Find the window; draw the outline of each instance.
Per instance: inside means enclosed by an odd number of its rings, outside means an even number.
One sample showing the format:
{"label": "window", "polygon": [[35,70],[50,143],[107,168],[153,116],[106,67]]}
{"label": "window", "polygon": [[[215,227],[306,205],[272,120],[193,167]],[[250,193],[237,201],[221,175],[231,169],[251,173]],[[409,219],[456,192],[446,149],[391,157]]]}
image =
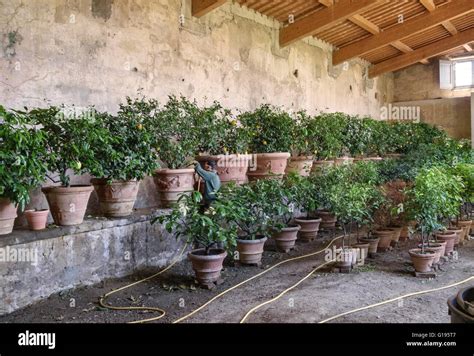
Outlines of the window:
{"label": "window", "polygon": [[470,59],[461,59],[449,61],[450,60],[440,60],[439,64],[440,84],[440,89],[461,89],[474,88],[474,59],[468,58]]}

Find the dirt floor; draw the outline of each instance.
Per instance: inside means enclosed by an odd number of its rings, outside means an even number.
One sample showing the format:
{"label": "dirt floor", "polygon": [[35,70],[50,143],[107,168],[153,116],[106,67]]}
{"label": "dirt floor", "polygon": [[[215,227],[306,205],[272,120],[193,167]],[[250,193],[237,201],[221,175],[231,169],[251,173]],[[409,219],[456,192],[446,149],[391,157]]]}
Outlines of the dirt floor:
{"label": "dirt floor", "polygon": [[[366,265],[358,268],[349,274],[333,273],[330,268],[320,270],[278,300],[264,306],[249,316],[247,323],[315,323],[340,313],[412,292],[444,286],[474,276],[474,241],[469,241],[459,249],[459,260],[445,262],[435,279],[415,278],[407,250],[415,245],[416,241],[408,241],[391,251],[379,254],[374,258],[366,260]],[[219,293],[283,260],[323,249],[330,240],[329,234],[321,233],[317,240],[311,243],[297,243],[296,249],[287,254],[275,252],[272,241],[267,242],[262,267],[237,267],[227,264],[222,274],[225,281],[214,290],[204,290],[195,285],[190,262],[185,260],[156,278],[110,297],[109,303],[122,306],[153,306],[165,309],[167,313],[159,322],[169,323],[191,312]],[[61,292],[35,304],[0,318],[0,322],[35,322],[58,323],[72,322],[99,323],[118,323],[150,318],[159,314],[147,311],[111,311],[100,307],[97,303],[99,296],[157,271],[149,270],[126,278],[105,281],[100,284]],[[300,280],[315,267],[324,263],[324,253],[315,256],[287,263],[224,295],[184,322],[218,322],[237,323],[251,308],[274,297]],[[410,323],[449,323],[450,319],[446,302],[449,297],[457,292],[460,286],[428,294],[407,298],[401,301],[344,316],[331,322]]]}

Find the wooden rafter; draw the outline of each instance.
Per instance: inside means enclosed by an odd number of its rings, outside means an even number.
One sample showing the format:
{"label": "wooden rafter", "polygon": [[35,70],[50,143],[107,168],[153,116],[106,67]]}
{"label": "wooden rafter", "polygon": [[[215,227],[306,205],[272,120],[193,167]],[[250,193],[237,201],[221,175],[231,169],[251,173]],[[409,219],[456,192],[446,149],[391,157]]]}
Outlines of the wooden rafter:
{"label": "wooden rafter", "polygon": [[206,14],[210,12],[220,6],[227,2],[225,1],[227,0],[192,0],[192,15],[196,17],[201,17]]}
{"label": "wooden rafter", "polygon": [[333,55],[333,65],[339,64],[347,60],[367,53],[393,43],[409,36],[423,31],[429,28],[435,27],[443,22],[453,18],[461,16],[469,12],[474,10],[474,1],[470,0],[456,0],[443,6],[425,14],[418,16],[403,23],[390,28],[366,39],[361,40],[335,51]]}
{"label": "wooden rafter", "polygon": [[474,37],[474,28],[462,32],[458,32],[458,34],[433,43],[415,50],[415,51],[393,58],[377,64],[369,69],[369,77],[371,78],[379,75],[383,73],[394,71],[403,68],[420,61],[426,59],[442,54],[471,42]]}
{"label": "wooden rafter", "polygon": [[351,17],[371,8],[381,2],[377,0],[360,0],[356,1],[348,0],[340,0],[334,3],[334,5],[321,10],[294,22],[280,30],[280,46],[283,47],[295,42],[305,37],[313,35],[317,32],[327,29],[334,25],[344,21]]}

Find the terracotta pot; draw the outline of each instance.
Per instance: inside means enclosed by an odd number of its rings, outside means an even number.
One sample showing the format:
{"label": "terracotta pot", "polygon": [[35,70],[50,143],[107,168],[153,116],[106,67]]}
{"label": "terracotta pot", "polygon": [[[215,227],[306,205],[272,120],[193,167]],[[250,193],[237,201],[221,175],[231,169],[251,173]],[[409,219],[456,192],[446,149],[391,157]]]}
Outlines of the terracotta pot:
{"label": "terracotta pot", "polygon": [[458,229],[458,228],[453,227],[446,230],[448,232],[454,233],[456,234],[455,243],[454,241],[454,246],[456,246],[461,242],[461,238],[463,234],[464,230],[461,228]]}
{"label": "terracotta pot", "polygon": [[[441,244],[430,243],[427,247],[426,245],[426,251],[430,251],[435,253],[435,257],[433,261],[433,264],[435,264],[439,263],[441,256],[445,255],[444,254],[445,248],[445,244],[444,246]],[[420,246],[419,246],[420,248],[422,247]]]}
{"label": "terracotta pot", "polygon": [[273,234],[273,238],[275,242],[277,250],[281,252],[287,252],[291,250],[294,246],[296,241],[298,232],[302,227],[299,225],[291,225],[284,228],[280,231]]}
{"label": "terracotta pot", "polygon": [[17,209],[15,205],[13,205],[9,199],[0,197],[0,235],[10,234],[13,230],[15,218],[17,217]]}
{"label": "terracotta pot", "polygon": [[222,249],[211,249],[209,255],[205,255],[205,249],[197,249],[188,253],[188,257],[192,263],[193,268],[197,281],[201,284],[209,284],[217,281],[220,277],[221,271],[223,267],[223,262],[228,253]]}
{"label": "terracotta pot", "polygon": [[335,159],[335,165],[337,166],[347,164],[352,164],[354,160],[354,158],[350,157],[340,157]]}
{"label": "terracotta pot", "polygon": [[83,221],[90,195],[94,188],[90,185],[86,186],[54,187],[46,187],[42,188],[42,191],[46,196],[55,225],[66,226],[81,224]]}
{"label": "terracotta pot", "polygon": [[454,248],[455,241],[457,234],[452,232],[439,232],[435,233],[437,240],[444,241],[446,242],[445,255],[448,255],[453,252]]}
{"label": "terracotta pot", "polygon": [[105,216],[112,217],[122,217],[130,215],[133,211],[133,209],[136,199],[140,182],[136,180],[124,181],[114,181],[110,184],[107,184],[107,179],[92,178],[91,181],[97,193],[101,211]]}
{"label": "terracotta pot", "polygon": [[335,228],[335,225],[337,221],[337,217],[332,213],[327,211],[321,210],[316,211],[316,216],[320,218],[322,220],[320,226],[321,228],[326,229],[331,229]]}
{"label": "terracotta pot", "polygon": [[249,181],[253,181],[261,179],[276,178],[280,178],[284,175],[290,153],[286,152],[273,153],[255,154],[256,166],[250,168],[247,174]]}
{"label": "terracotta pot", "polygon": [[224,154],[215,156],[209,155],[201,155],[196,157],[196,160],[200,163],[204,162],[208,160],[212,160],[217,162],[217,167],[216,169],[222,184],[226,184],[231,182],[235,182],[238,185],[245,183],[247,180],[247,174],[249,166],[252,156],[248,154],[233,154],[225,155]]}
{"label": "terracotta pot", "polygon": [[375,254],[377,251],[380,238],[376,237],[372,237],[370,238],[359,238],[360,242],[364,243],[369,244],[368,251],[369,254]]}
{"label": "terracotta pot", "polygon": [[194,190],[193,186],[194,182],[194,169],[157,169],[153,175],[155,184],[158,192],[158,199],[162,208],[171,208],[177,201],[181,194],[189,194]]}
{"label": "terracotta pot", "polygon": [[295,223],[301,226],[301,228],[298,233],[298,238],[302,241],[307,242],[311,241],[316,238],[319,230],[319,226],[322,220],[321,219],[309,218],[305,218],[302,217],[294,219]]}
{"label": "terracotta pot", "polygon": [[311,156],[292,156],[289,161],[287,167],[285,171],[286,174],[293,172],[306,177],[310,175],[312,169],[313,161],[313,157]]}
{"label": "terracotta pot", "polygon": [[474,317],[474,287],[470,286],[459,291],[456,297],[456,301],[458,305],[462,311],[468,314],[472,317]]}
{"label": "terracotta pot", "polygon": [[326,167],[334,166],[335,162],[334,160],[314,160],[313,163],[311,171],[313,172],[317,172]]}
{"label": "terracotta pot", "polygon": [[260,264],[262,256],[264,249],[264,245],[267,239],[268,238],[264,237],[259,239],[253,240],[245,240],[237,239],[237,250],[239,254],[239,262],[243,264]]}
{"label": "terracotta pot", "polygon": [[403,226],[400,233],[399,241],[403,242],[404,241],[408,239],[409,239],[409,227],[407,226]]}
{"label": "terracotta pot", "polygon": [[354,256],[354,252],[352,248],[343,248],[345,249],[340,249],[336,250],[336,266],[340,268],[351,268],[353,264]]}
{"label": "terracotta pot", "polygon": [[412,249],[408,251],[410,256],[416,272],[420,272],[422,273],[431,271],[431,267],[433,263],[433,261],[435,257],[435,253],[433,252],[428,252],[428,251],[423,254],[421,253],[421,249]]}
{"label": "terracotta pot", "polygon": [[433,244],[438,244],[442,246],[442,250],[441,251],[440,256],[445,256],[447,242],[445,241],[437,240],[434,240],[430,241],[430,244],[435,243]]}
{"label": "terracotta pot", "polygon": [[374,231],[374,235],[380,238],[378,245],[378,252],[382,252],[387,250],[390,247],[392,239],[394,234],[394,230],[388,229],[380,229]]}
{"label": "terracotta pot", "polygon": [[25,210],[24,213],[28,223],[30,230],[41,230],[46,228],[47,220],[49,214],[49,210],[47,209],[43,209],[41,210]]}
{"label": "terracotta pot", "polygon": [[368,255],[370,243],[365,243],[359,242],[352,245],[353,248],[357,248],[358,249],[357,262],[358,265],[364,265],[366,259]]}
{"label": "terracotta pot", "polygon": [[392,240],[392,242],[396,242],[395,243],[399,242],[399,241],[403,227],[399,226],[392,225],[387,227],[387,229],[389,229],[393,231]]}
{"label": "terracotta pot", "polygon": [[458,220],[456,224],[458,227],[464,229],[460,238],[460,242],[462,242],[467,239],[469,234],[472,223],[472,220]]}

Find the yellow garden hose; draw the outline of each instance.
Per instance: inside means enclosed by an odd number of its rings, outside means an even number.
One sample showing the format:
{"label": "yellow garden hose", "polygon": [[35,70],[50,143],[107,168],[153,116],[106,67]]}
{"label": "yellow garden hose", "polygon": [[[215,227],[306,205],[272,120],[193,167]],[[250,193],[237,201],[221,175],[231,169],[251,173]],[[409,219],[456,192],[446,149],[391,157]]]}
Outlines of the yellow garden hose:
{"label": "yellow garden hose", "polygon": [[127,289],[144,282],[154,278],[168,270],[174,266],[178,262],[185,251],[187,247],[187,242],[180,253],[175,260],[170,265],[156,273],[150,276],[130,284],[124,286],[115,290],[110,291],[99,299],[99,303],[102,307],[113,310],[144,310],[157,312],[161,313],[159,316],[142,320],[135,321],[129,322],[131,324],[148,322],[158,320],[165,316],[166,311],[158,307],[141,307],[131,306],[125,307],[113,306],[105,303],[105,300],[110,296],[123,290]]}
{"label": "yellow garden hose", "polygon": [[[343,237],[343,235],[334,238],[324,249],[308,254],[296,257],[290,258],[280,262],[261,272],[239,283],[232,287],[225,290],[214,297],[201,306],[190,313],[174,321],[172,324],[182,322],[203,309],[214,301],[231,291],[262,275],[267,273],[277,267],[289,262],[317,255],[325,251],[337,240]],[[317,267],[319,268],[323,266]]]}

